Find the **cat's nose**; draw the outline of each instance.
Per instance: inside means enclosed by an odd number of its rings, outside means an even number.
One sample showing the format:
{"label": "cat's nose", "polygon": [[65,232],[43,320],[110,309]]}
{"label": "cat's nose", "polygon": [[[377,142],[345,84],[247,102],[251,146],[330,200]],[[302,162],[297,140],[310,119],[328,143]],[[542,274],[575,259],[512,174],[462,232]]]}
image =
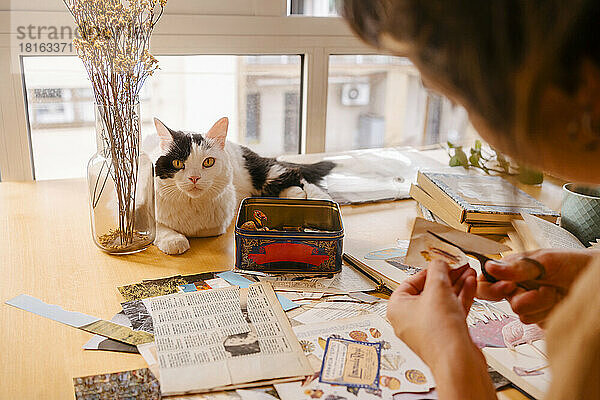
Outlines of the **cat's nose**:
{"label": "cat's nose", "polygon": [[191,176],[187,178],[194,184],[198,183],[196,182],[201,178],[198,176]]}

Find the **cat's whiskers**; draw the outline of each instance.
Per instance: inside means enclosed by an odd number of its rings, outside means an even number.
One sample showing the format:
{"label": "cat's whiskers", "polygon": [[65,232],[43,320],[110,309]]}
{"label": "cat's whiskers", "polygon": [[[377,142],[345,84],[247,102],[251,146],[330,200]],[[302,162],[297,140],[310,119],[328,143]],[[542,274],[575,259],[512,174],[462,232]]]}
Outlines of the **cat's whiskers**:
{"label": "cat's whiskers", "polygon": [[174,195],[181,191],[177,186],[175,182],[171,183],[162,183],[159,187],[159,193],[162,197],[169,198],[175,197]]}

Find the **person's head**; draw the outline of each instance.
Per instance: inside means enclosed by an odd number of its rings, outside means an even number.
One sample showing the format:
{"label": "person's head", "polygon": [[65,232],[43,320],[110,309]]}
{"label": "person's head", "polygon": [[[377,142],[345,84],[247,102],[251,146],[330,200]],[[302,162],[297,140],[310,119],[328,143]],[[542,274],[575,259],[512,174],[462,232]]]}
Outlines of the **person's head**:
{"label": "person's head", "polygon": [[466,107],[475,127],[485,140],[501,151],[529,164],[566,178],[579,181],[600,182],[600,0],[499,0],[495,1],[409,0],[344,0],[343,13],[354,31],[368,43],[410,58],[419,69],[425,84]]}

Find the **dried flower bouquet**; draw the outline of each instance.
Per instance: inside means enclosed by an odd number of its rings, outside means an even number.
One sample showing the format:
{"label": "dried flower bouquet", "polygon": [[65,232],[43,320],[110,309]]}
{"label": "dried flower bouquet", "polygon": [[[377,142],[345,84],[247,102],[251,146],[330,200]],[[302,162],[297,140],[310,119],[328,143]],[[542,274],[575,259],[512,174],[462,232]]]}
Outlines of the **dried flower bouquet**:
{"label": "dried flower bouquet", "polygon": [[140,235],[135,231],[136,187],[138,181],[140,146],[140,127],[138,97],[145,81],[158,67],[158,62],[149,52],[150,38],[156,24],[163,12],[167,0],[63,0],[75,20],[77,31],[73,44],[79,57],[83,62],[92,85],[96,105],[97,125],[102,127],[99,137],[106,162],[104,174],[99,173],[90,195],[92,208],[96,208],[109,177],[114,184],[118,209],[118,226],[95,240],[107,249],[129,248]]}

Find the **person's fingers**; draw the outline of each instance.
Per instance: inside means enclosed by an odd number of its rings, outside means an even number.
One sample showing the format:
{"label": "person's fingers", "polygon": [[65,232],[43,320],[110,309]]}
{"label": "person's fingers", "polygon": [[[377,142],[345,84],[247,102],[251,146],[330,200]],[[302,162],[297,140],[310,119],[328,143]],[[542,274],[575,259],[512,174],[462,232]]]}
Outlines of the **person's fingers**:
{"label": "person's fingers", "polygon": [[423,289],[425,282],[427,274],[427,270],[422,270],[413,276],[403,281],[397,288],[394,292],[402,293],[413,295],[419,294]]}
{"label": "person's fingers", "polygon": [[449,266],[446,262],[439,260],[435,260],[430,262],[427,269],[427,276],[423,290],[432,290],[436,291],[445,290],[449,290],[451,287],[449,276]]}
{"label": "person's fingers", "polygon": [[454,285],[458,279],[462,276],[464,272],[470,269],[470,266],[471,265],[467,264],[462,266],[455,269],[451,269],[449,272],[450,282],[451,280],[452,285]]}
{"label": "person's fingers", "polygon": [[462,289],[465,281],[467,278],[471,276],[471,277],[476,278],[476,271],[470,268],[469,269],[465,269],[461,275],[453,284],[453,289],[455,294],[458,295]]}
{"label": "person's fingers", "polygon": [[458,298],[462,305],[466,315],[468,313],[473,301],[477,288],[477,284],[475,276],[469,274],[466,278],[462,287],[462,289],[458,295]]}
{"label": "person's fingers", "polygon": [[477,287],[477,297],[482,299],[494,301],[499,301],[512,294],[517,288],[516,283],[511,281],[498,281],[493,283],[486,280],[484,276],[480,275],[478,278]]}
{"label": "person's fingers", "polygon": [[527,261],[527,258],[520,258],[512,262],[508,262],[505,260],[492,260],[485,263],[486,271],[491,275],[498,280],[505,280],[509,281],[520,282],[538,279],[542,273],[539,266],[535,262]]}
{"label": "person's fingers", "polygon": [[529,314],[519,315],[519,319],[525,324],[531,324],[535,323],[541,325],[539,326],[543,326],[543,323],[547,318],[551,311],[550,309],[536,313]]}
{"label": "person's fingers", "polygon": [[538,289],[521,292],[510,297],[509,301],[513,310],[516,314],[523,315],[532,314],[548,310],[554,307],[558,301],[557,291],[554,287],[543,286]]}

